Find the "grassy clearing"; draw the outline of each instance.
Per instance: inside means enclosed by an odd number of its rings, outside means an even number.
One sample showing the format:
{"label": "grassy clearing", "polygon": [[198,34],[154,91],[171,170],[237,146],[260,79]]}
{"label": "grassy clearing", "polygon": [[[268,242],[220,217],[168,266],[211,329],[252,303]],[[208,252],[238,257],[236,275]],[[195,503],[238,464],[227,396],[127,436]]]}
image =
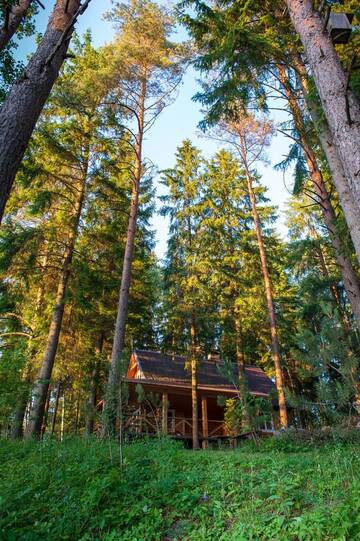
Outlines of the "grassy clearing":
{"label": "grassy clearing", "polygon": [[299,448],[292,446],[280,450],[274,442],[265,442],[258,451],[249,446],[234,451],[186,451],[173,442],[165,440],[135,443],[125,448],[125,465],[121,469],[118,464],[118,449],[112,445],[112,464],[108,445],[95,441],[72,440],[64,442],[24,443],[0,441],[0,539],[8,541],[97,540],[111,541],[226,540],[287,540],[360,540],[360,446],[355,444]]}

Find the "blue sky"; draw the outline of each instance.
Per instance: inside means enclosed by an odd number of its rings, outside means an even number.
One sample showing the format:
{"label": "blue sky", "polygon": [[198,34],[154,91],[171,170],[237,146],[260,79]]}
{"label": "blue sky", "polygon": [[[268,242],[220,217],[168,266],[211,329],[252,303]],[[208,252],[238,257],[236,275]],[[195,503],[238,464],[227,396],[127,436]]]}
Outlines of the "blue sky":
{"label": "blue sky", "polygon": [[[219,148],[219,144],[205,138],[200,134],[197,126],[202,117],[199,104],[192,101],[192,97],[198,89],[197,75],[191,67],[185,76],[176,101],[164,111],[148,134],[144,146],[144,155],[149,158],[160,170],[173,166],[176,149],[186,137],[191,139],[194,144],[201,149],[206,157],[210,157]],[[77,31],[81,34],[90,27],[94,44],[99,45],[111,40],[114,33],[111,23],[103,20],[102,14],[111,8],[111,0],[92,0],[89,7],[77,24]],[[284,184],[283,173],[275,171],[272,166],[265,166],[260,163],[258,169],[262,176],[262,182],[268,189],[268,196],[272,203],[279,208],[278,231],[282,236],[286,236],[282,213],[286,201],[290,196]],[[156,249],[157,254],[161,259],[165,253],[168,228],[166,218],[156,215],[153,220],[153,226],[156,231],[157,244]],[[288,142],[284,136],[279,133],[273,140],[267,153],[272,165],[278,163],[287,152]],[[46,11],[41,10],[38,17],[37,26],[38,31],[43,32],[45,28],[49,12],[55,2],[49,2]],[[19,56],[25,58],[34,48],[34,39],[23,40],[19,47]],[[158,196],[164,192],[156,177],[155,181]],[[289,172],[286,178],[286,184],[291,186],[291,180]],[[280,120],[279,113],[274,116],[275,122]]]}

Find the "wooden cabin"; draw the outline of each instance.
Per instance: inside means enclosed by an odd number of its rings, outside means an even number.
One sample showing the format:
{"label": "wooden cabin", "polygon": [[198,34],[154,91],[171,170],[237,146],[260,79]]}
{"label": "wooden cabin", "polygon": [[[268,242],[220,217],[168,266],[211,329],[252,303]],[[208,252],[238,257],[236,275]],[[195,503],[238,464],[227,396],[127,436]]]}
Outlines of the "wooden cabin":
{"label": "wooden cabin", "polygon": [[[131,356],[126,378],[129,388],[129,402],[132,413],[126,420],[125,429],[139,433],[164,433],[180,439],[192,439],[192,420],[191,377],[185,357],[153,351],[137,350]],[[224,421],[224,407],[219,404],[219,396],[225,399],[238,398],[237,381],[237,365],[232,366],[233,376],[224,375],[224,364],[216,354],[210,354],[208,359],[200,362],[197,370],[198,386],[198,403],[199,437],[202,442],[230,436]],[[275,386],[271,379],[257,366],[246,366],[246,374],[249,391],[251,395],[268,398],[273,395]],[[272,433],[277,423],[276,405],[274,403],[272,420],[260,429],[265,433]]]}

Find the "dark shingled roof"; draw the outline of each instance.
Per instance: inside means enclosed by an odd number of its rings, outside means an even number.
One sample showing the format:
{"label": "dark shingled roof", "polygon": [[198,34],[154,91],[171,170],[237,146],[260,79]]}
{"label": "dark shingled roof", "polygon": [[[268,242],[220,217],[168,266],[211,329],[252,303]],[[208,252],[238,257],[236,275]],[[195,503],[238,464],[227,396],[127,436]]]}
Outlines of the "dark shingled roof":
{"label": "dark shingled roof", "polygon": [[[139,378],[151,382],[181,385],[188,387],[191,383],[191,379],[190,370],[185,368],[186,358],[178,355],[164,354],[159,352],[143,350],[136,350],[135,353],[139,367],[144,377]],[[223,375],[224,363],[220,361],[207,360],[200,362],[197,370],[198,382],[199,387],[203,387],[216,388],[216,390],[230,391],[235,390],[235,386],[230,382],[230,376]],[[250,393],[255,394],[262,394],[269,395],[271,391],[275,388],[274,384],[259,367],[247,365],[245,369],[248,384]],[[235,363],[233,366],[233,381],[237,382],[237,367]]]}

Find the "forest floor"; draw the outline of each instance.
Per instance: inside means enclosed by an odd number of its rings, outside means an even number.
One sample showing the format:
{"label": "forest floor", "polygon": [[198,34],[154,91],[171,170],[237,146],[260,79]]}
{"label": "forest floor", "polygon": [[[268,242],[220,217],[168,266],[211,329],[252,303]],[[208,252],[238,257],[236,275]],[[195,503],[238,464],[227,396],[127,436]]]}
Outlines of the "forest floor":
{"label": "forest floor", "polygon": [[183,449],[179,444],[166,440],[139,442],[126,446],[124,465],[119,467],[119,447],[94,440],[73,439],[61,443],[53,441],[18,443],[0,440],[0,541],[53,541],[68,540],[135,541],[206,540],[213,541],[272,540],[281,541],[360,540],[360,444],[328,444],[317,447],[266,441],[258,448],[249,442],[237,450],[211,450],[195,452]]}

